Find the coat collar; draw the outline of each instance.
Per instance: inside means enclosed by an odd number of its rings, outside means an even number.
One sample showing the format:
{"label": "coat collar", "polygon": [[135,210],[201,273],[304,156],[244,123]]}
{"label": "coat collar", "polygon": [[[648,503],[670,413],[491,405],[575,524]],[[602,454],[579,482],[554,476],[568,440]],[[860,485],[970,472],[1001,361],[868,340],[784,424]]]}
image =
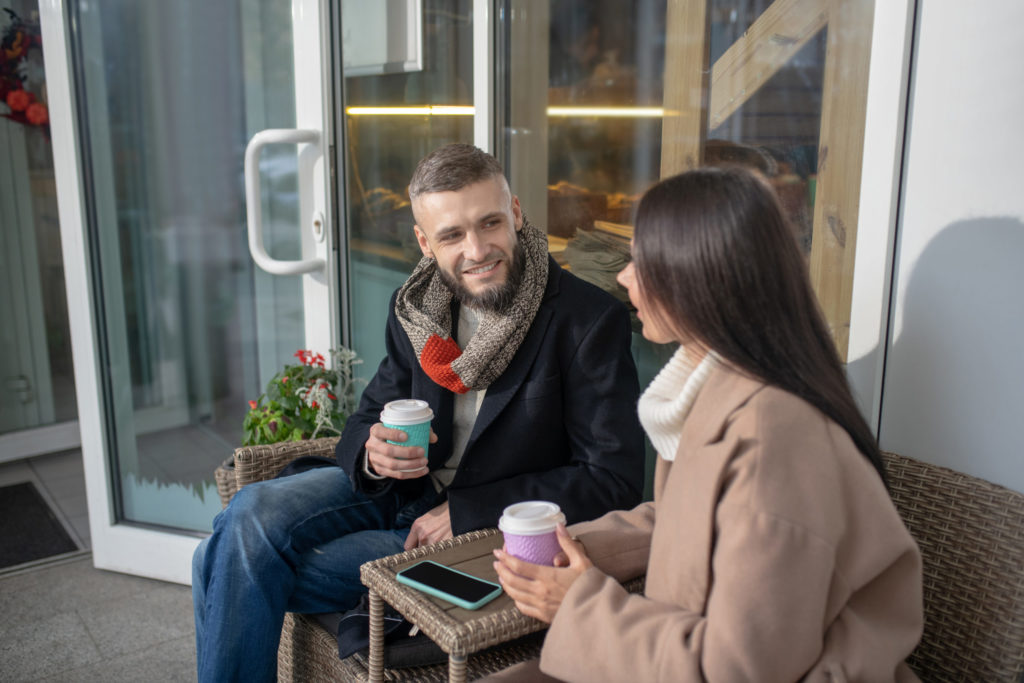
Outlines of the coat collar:
{"label": "coat collar", "polygon": [[690,413],[684,425],[680,441],[680,451],[690,447],[699,447],[720,440],[731,416],[765,386],[763,382],[749,376],[734,368],[726,360],[721,360],[717,367],[713,370],[696,398]]}
{"label": "coat collar", "polygon": [[[541,305],[536,314],[530,330],[504,373],[488,387],[469,440],[465,448],[465,453],[469,453],[478,437],[497,417],[507,405],[526,377],[541,346],[547,328],[553,316],[553,309],[546,303],[559,295],[563,271],[549,254],[548,265],[548,278]],[[423,387],[420,398],[437,407],[435,411],[435,426],[441,448],[431,448],[431,458],[435,458],[442,463],[449,458],[452,441],[451,427],[454,419],[454,394],[428,378]],[[452,302],[452,330],[458,330],[460,306],[456,300]],[[431,466],[441,466],[432,460]]]}
{"label": "coat collar", "polygon": [[[696,548],[707,548],[709,555],[714,544],[715,528],[715,511],[734,451],[732,445],[723,441],[725,430],[733,415],[766,385],[761,382],[744,375],[723,361],[712,371],[702,388],[684,425],[675,462],[658,459],[655,498],[660,500],[671,476],[677,476],[672,495],[680,507],[674,512],[686,527],[687,543]],[[693,553],[675,569],[686,580],[680,583],[685,587],[679,596],[686,607],[698,613],[705,613],[711,582],[711,566],[704,553]]]}
{"label": "coat collar", "polygon": [[563,271],[549,254],[548,265],[548,278],[541,306],[535,316],[528,334],[524,339],[517,352],[503,374],[490,384],[487,390],[465,451],[468,453],[479,436],[496,418],[507,405],[525,379],[540,348],[553,315],[552,306],[546,305],[548,301],[558,296]]}

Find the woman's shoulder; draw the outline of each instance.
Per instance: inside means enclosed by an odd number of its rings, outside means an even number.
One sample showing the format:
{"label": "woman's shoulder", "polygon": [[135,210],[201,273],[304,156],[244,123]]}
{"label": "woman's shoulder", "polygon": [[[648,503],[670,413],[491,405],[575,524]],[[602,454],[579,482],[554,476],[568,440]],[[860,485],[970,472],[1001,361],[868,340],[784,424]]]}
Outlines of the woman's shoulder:
{"label": "woman's shoulder", "polygon": [[882,481],[869,461],[857,448],[845,430],[808,402],[782,389],[762,384],[726,418],[719,443],[732,453],[723,476],[723,503],[740,506],[755,514],[769,515],[806,528],[816,534],[832,538],[841,533],[853,514],[862,519],[865,511],[880,511],[882,516],[897,518]]}

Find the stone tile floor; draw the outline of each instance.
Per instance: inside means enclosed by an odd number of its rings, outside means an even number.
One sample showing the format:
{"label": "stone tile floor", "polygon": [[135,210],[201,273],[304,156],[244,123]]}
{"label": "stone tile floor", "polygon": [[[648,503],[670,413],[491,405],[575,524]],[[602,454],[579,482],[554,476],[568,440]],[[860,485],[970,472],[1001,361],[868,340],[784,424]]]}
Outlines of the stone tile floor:
{"label": "stone tile floor", "polygon": [[[53,561],[44,561],[0,571],[0,683],[38,681],[107,681],[196,681],[194,630],[190,587],[95,569],[92,562],[81,450],[74,450],[0,464],[0,485],[32,481],[72,538],[83,550]],[[208,473],[213,467],[203,463]]]}
{"label": "stone tile floor", "polygon": [[190,587],[94,569],[89,552],[60,562],[0,576],[0,681],[195,681],[195,645]]}

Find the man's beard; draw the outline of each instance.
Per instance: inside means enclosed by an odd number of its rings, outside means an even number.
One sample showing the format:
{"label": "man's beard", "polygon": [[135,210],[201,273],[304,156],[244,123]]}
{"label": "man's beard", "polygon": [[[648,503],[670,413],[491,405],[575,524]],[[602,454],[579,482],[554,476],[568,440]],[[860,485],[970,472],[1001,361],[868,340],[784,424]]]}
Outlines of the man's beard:
{"label": "man's beard", "polygon": [[526,262],[525,250],[517,232],[517,237],[513,250],[512,259],[506,279],[502,284],[490,286],[478,293],[474,293],[468,290],[460,279],[438,266],[437,271],[445,285],[450,289],[456,299],[461,303],[475,310],[499,313],[507,308],[515,299],[525,272]]}

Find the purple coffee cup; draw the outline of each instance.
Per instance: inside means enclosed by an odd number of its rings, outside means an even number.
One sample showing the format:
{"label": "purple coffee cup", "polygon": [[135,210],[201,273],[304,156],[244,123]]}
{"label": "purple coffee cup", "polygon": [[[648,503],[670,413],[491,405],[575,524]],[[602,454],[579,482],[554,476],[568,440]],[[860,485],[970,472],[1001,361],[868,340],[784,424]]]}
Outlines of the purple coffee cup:
{"label": "purple coffee cup", "polygon": [[498,524],[499,528],[503,533],[506,552],[525,561],[542,565],[553,565],[555,556],[562,550],[555,533],[557,524],[566,522],[565,517],[557,504],[546,501],[526,501],[506,507]]}

